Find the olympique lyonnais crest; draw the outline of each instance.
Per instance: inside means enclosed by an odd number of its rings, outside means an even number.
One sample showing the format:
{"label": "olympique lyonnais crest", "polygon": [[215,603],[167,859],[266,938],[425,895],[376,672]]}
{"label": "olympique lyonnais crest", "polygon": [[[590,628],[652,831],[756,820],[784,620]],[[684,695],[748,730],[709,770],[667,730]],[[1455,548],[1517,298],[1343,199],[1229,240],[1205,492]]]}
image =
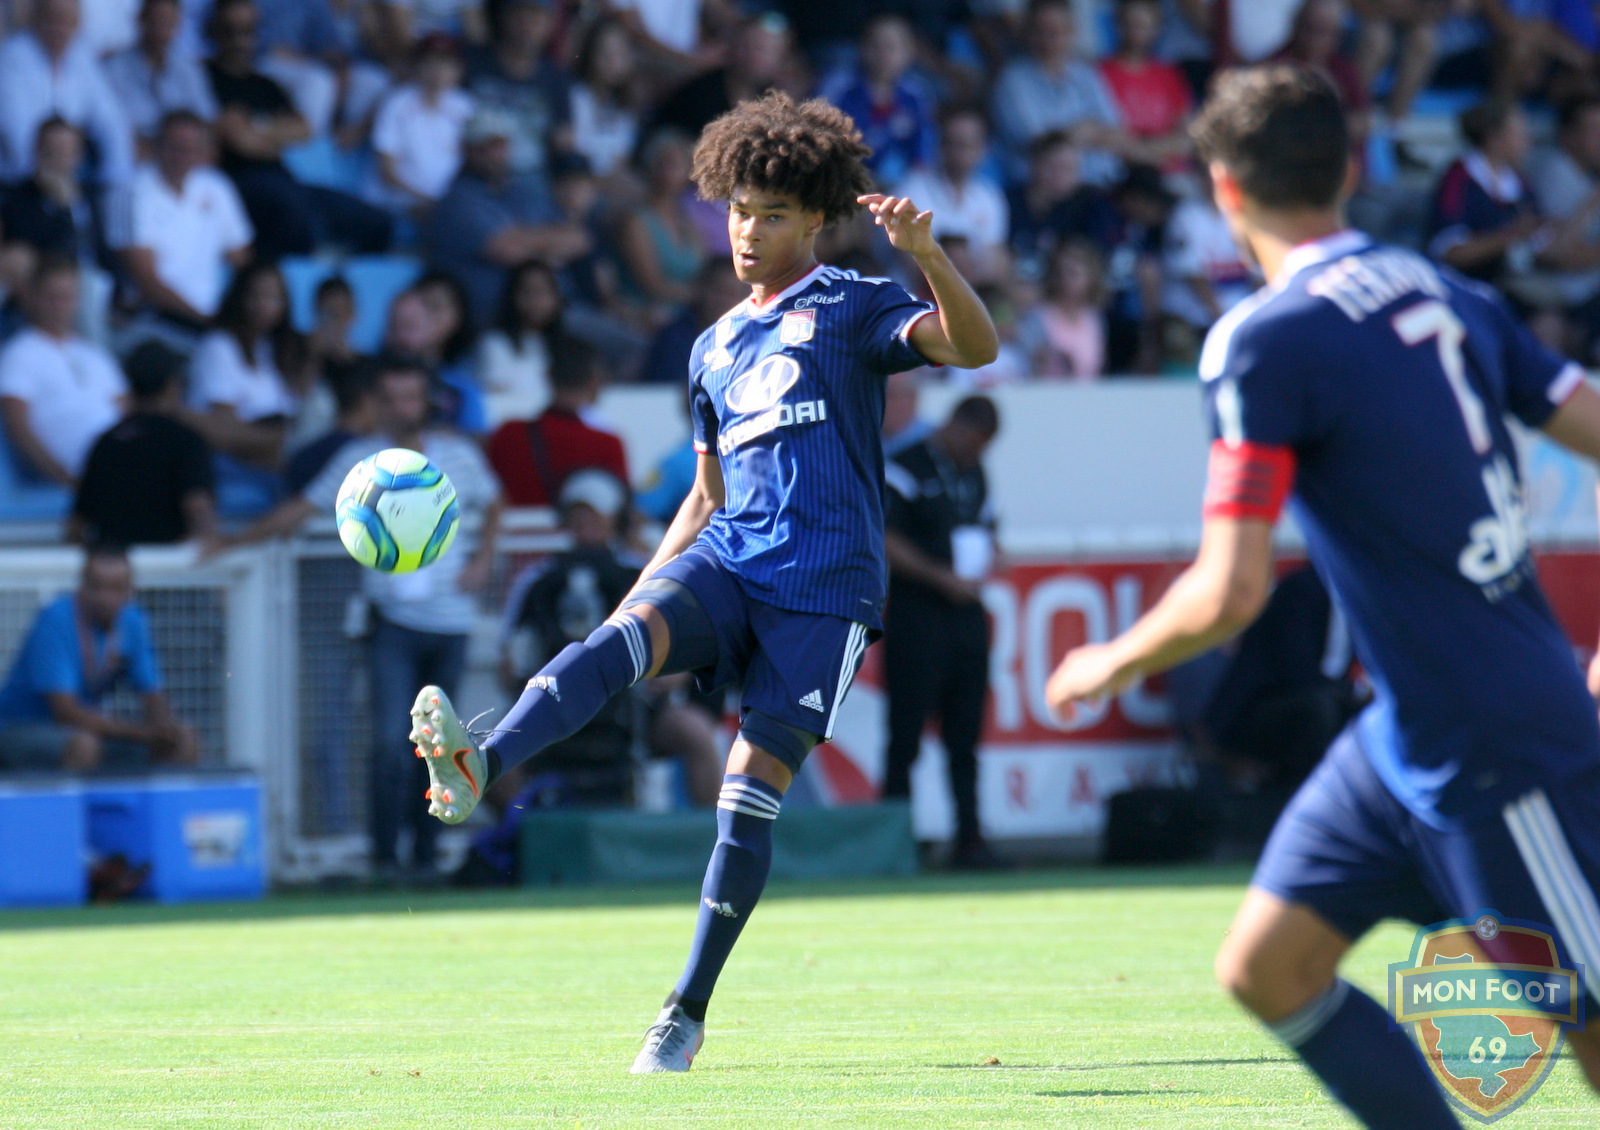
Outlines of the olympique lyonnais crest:
{"label": "olympique lyonnais crest", "polygon": [[779,338],[781,343],[787,345],[795,345],[809,341],[813,336],[815,325],[815,310],[810,308],[786,313],[781,317]]}
{"label": "olympique lyonnais crest", "polygon": [[1452,1106],[1481,1124],[1496,1121],[1524,1103],[1548,1076],[1557,1060],[1565,1029],[1583,1029],[1583,969],[1566,965],[1549,927],[1504,918],[1488,909],[1472,921],[1454,920],[1419,929],[1408,961],[1389,965],[1389,1001],[1393,1024],[1409,1029]]}

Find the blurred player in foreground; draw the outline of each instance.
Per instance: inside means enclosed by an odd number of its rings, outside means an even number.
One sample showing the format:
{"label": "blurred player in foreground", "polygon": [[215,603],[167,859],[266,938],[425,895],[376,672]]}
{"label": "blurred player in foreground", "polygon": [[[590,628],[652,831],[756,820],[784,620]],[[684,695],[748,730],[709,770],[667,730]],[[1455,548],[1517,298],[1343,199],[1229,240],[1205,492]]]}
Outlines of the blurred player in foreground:
{"label": "blurred player in foreground", "polygon": [[[611,696],[645,677],[693,670],[706,690],[736,682],[742,685],[741,728],[730,754],[718,804],[718,830],[687,968],[649,1032],[632,1072],[686,1071],[702,1041],[706,1008],[718,975],[765,885],[780,802],[811,748],[832,734],[834,719],[870,641],[879,634],[885,593],[884,462],[880,439],[886,375],[930,363],[974,368],[994,361],[999,343],[985,308],[931,236],[931,216],[908,199],[868,194],[867,151],[851,119],[820,100],[797,105],[780,93],[742,104],[707,126],[695,151],[692,173],[704,198],[726,200],[735,271],[752,293],[698,337],[690,361],[691,416],[698,461],[695,484],[633,591],[607,623],[545,666],[480,749],[437,688],[424,688],[413,710],[413,734],[432,774],[431,811],[450,824],[465,819],[489,782],[585,724]],[[864,203],[896,247],[918,261],[938,305],[918,301],[896,283],[818,264],[813,242],[826,224],[848,218]]]}
{"label": "blurred player in foreground", "polygon": [[[1272,66],[1227,75],[1193,127],[1223,214],[1268,281],[1212,329],[1200,362],[1213,438],[1199,557],[1146,616],[1115,641],[1073,649],[1053,674],[1046,693],[1054,709],[1113,693],[1214,646],[1245,628],[1263,608],[1272,581],[1272,526],[1291,491],[1313,564],[1343,608],[1377,698],[1344,732],[1280,818],[1216,964],[1220,982],[1274,1031],[1367,1127],[1430,1130],[1458,1125],[1417,1050],[1377,1003],[1337,976],[1341,956],[1379,919],[1398,916],[1423,924],[1495,911],[1555,926],[1571,959],[1585,966],[1589,1016],[1600,1015],[1600,725],[1569,645],[1537,587],[1508,412],[1582,455],[1600,459],[1600,399],[1577,368],[1548,353],[1514,323],[1501,299],[1408,251],[1380,246],[1344,225],[1342,199],[1351,178],[1345,119],[1333,88],[1307,72]],[[1600,1032],[1569,1034],[1589,1082],[1600,1088]]]}

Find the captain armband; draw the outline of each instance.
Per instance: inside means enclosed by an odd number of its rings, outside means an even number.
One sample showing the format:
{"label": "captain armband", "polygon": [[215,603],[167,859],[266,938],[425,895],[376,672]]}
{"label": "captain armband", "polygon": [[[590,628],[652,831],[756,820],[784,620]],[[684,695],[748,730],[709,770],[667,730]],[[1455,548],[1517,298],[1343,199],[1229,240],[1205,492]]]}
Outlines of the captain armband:
{"label": "captain armband", "polygon": [[1203,510],[1204,516],[1243,519],[1257,519],[1272,523],[1276,521],[1293,486],[1296,464],[1294,453],[1290,448],[1245,442],[1233,447],[1218,439],[1211,445]]}

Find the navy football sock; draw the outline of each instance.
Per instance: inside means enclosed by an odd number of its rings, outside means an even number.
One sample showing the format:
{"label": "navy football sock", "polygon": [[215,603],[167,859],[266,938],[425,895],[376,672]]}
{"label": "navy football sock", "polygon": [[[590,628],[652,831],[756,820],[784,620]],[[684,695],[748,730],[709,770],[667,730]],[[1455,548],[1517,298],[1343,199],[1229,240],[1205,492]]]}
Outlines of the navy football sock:
{"label": "navy football sock", "polygon": [[1286,1019],[1268,1027],[1319,1076],[1333,1096],[1371,1130],[1459,1130],[1460,1126],[1415,1045],[1405,1034],[1390,1027],[1388,1015],[1377,1002],[1340,979],[1329,990]]}
{"label": "navy football sock", "polygon": [[686,968],[675,989],[679,1002],[703,1019],[704,1009],[724,965],[764,887],[770,867],[774,824],[783,796],[776,788],[752,777],[729,773],[724,780],[717,811],[719,835],[706,872],[694,938]]}
{"label": "navy football sock", "polygon": [[491,781],[550,745],[574,734],[592,719],[612,696],[634,684],[649,670],[652,660],[649,630],[634,616],[619,616],[602,624],[581,644],[571,644],[546,665],[528,685],[516,703],[482,745],[488,759]]}

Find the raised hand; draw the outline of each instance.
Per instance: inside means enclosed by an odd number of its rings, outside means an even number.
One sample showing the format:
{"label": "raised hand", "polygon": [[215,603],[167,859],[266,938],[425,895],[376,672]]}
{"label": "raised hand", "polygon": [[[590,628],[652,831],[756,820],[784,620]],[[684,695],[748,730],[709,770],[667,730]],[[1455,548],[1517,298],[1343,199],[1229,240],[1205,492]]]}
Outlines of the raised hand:
{"label": "raised hand", "polygon": [[877,224],[884,227],[892,246],[915,257],[930,253],[936,245],[931,231],[932,211],[919,211],[911,199],[880,194],[869,194],[857,197],[857,202],[867,206],[874,216]]}

